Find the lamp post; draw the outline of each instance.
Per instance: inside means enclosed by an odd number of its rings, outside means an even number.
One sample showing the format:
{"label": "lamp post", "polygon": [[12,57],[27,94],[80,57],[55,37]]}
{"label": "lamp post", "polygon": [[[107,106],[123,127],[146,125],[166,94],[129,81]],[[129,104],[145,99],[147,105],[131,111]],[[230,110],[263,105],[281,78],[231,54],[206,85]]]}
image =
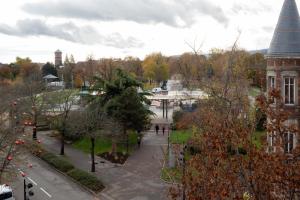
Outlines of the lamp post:
{"label": "lamp post", "polygon": [[34,128],[33,126],[33,135],[32,133],[33,140],[37,140],[37,128],[36,130],[37,124],[37,111],[36,106],[32,106],[33,116],[33,122],[34,120],[33,124]]}
{"label": "lamp post", "polygon": [[27,189],[28,191],[29,189],[28,194],[30,197],[34,195],[34,192],[30,190],[33,186],[33,185],[32,183],[28,183],[27,185],[26,180],[25,176],[26,177],[25,173],[22,173],[22,177],[24,178],[23,185],[24,183],[24,200],[30,200],[28,196],[27,195]]}
{"label": "lamp post", "polygon": [[26,187],[27,189],[26,184],[26,179],[24,177],[24,200],[26,200],[27,195],[26,192]]}
{"label": "lamp post", "polygon": [[169,154],[170,144],[170,125],[168,125],[168,152]]}
{"label": "lamp post", "polygon": [[182,162],[183,166],[183,184],[182,182],[183,190],[182,188],[183,192],[182,200],[186,200],[186,186],[185,182],[186,168],[186,161],[185,156],[187,147],[188,146],[184,145],[182,154],[183,154],[182,160],[183,164]]}

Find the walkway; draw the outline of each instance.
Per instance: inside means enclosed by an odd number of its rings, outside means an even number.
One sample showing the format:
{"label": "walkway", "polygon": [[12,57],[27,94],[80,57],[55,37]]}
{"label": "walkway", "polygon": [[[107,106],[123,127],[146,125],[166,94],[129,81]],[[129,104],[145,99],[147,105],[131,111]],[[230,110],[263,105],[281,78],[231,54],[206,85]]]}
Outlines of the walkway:
{"label": "walkway", "polygon": [[[96,175],[103,182],[106,187],[104,191],[99,194],[99,199],[104,200],[163,200],[167,199],[168,186],[160,180],[160,173],[163,162],[163,151],[166,151],[167,145],[167,133],[164,137],[162,134],[156,135],[154,131],[148,131],[142,141],[141,149],[137,150],[127,161],[124,166],[117,166],[106,161],[102,163],[104,160],[97,157]],[[90,171],[90,156],[76,149],[69,145],[65,145],[65,152],[68,159],[77,167],[83,170]],[[55,138],[49,137],[49,131],[39,132],[38,136],[42,141],[46,149],[57,154],[60,148],[60,142]]]}

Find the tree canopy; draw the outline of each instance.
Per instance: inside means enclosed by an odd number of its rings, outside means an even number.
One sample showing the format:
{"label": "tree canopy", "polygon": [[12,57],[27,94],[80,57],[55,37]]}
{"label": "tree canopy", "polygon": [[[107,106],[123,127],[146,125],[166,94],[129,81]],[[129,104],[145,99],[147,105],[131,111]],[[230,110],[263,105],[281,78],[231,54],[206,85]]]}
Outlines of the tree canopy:
{"label": "tree canopy", "polygon": [[54,65],[48,62],[42,67],[42,75],[45,76],[50,74],[55,76],[59,75],[57,73],[57,71]]}
{"label": "tree canopy", "polygon": [[160,53],[154,53],[152,54],[147,56],[143,62],[142,64],[144,72],[144,76],[149,79],[152,80],[153,80],[157,83],[161,83],[160,82],[168,79],[169,75],[169,67],[164,56]]}

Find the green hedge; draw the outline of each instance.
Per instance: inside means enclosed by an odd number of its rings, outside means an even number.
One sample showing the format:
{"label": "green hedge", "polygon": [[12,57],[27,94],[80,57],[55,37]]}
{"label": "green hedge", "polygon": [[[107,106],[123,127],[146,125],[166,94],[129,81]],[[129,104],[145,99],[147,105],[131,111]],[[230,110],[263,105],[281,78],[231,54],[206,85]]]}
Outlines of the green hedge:
{"label": "green hedge", "polygon": [[41,159],[45,161],[54,167],[58,170],[65,173],[75,168],[74,167],[74,166],[66,160],[55,155],[55,154],[49,152],[45,152],[44,150],[44,152],[38,155]]}
{"label": "green hedge", "polygon": [[70,171],[67,174],[75,180],[79,182],[83,185],[95,192],[100,192],[104,187],[101,181],[94,176],[84,171],[78,169],[74,169]]}
{"label": "green hedge", "polygon": [[52,153],[48,152],[44,152],[38,155],[38,158],[39,156],[42,160],[47,161],[52,160],[50,159],[55,159],[56,157],[57,156]]}
{"label": "green hedge", "polygon": [[40,158],[58,170],[74,179],[82,185],[97,193],[101,191],[104,187],[101,181],[91,174],[88,174],[90,173],[75,168],[70,162],[65,159],[45,150],[40,145],[33,142],[27,142],[26,145],[27,149],[33,154]]}

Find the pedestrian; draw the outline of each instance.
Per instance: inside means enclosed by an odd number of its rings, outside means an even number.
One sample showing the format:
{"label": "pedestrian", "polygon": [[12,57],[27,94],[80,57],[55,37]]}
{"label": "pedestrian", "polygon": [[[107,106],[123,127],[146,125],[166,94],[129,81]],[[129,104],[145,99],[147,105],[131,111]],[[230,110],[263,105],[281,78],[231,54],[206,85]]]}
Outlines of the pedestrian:
{"label": "pedestrian", "polygon": [[137,139],[138,147],[139,148],[140,148],[141,142],[141,136],[139,135]]}
{"label": "pedestrian", "polygon": [[159,128],[158,123],[155,127],[156,131],[156,134],[158,134]]}
{"label": "pedestrian", "polygon": [[165,127],[163,126],[162,130],[163,132],[163,136],[165,132]]}

